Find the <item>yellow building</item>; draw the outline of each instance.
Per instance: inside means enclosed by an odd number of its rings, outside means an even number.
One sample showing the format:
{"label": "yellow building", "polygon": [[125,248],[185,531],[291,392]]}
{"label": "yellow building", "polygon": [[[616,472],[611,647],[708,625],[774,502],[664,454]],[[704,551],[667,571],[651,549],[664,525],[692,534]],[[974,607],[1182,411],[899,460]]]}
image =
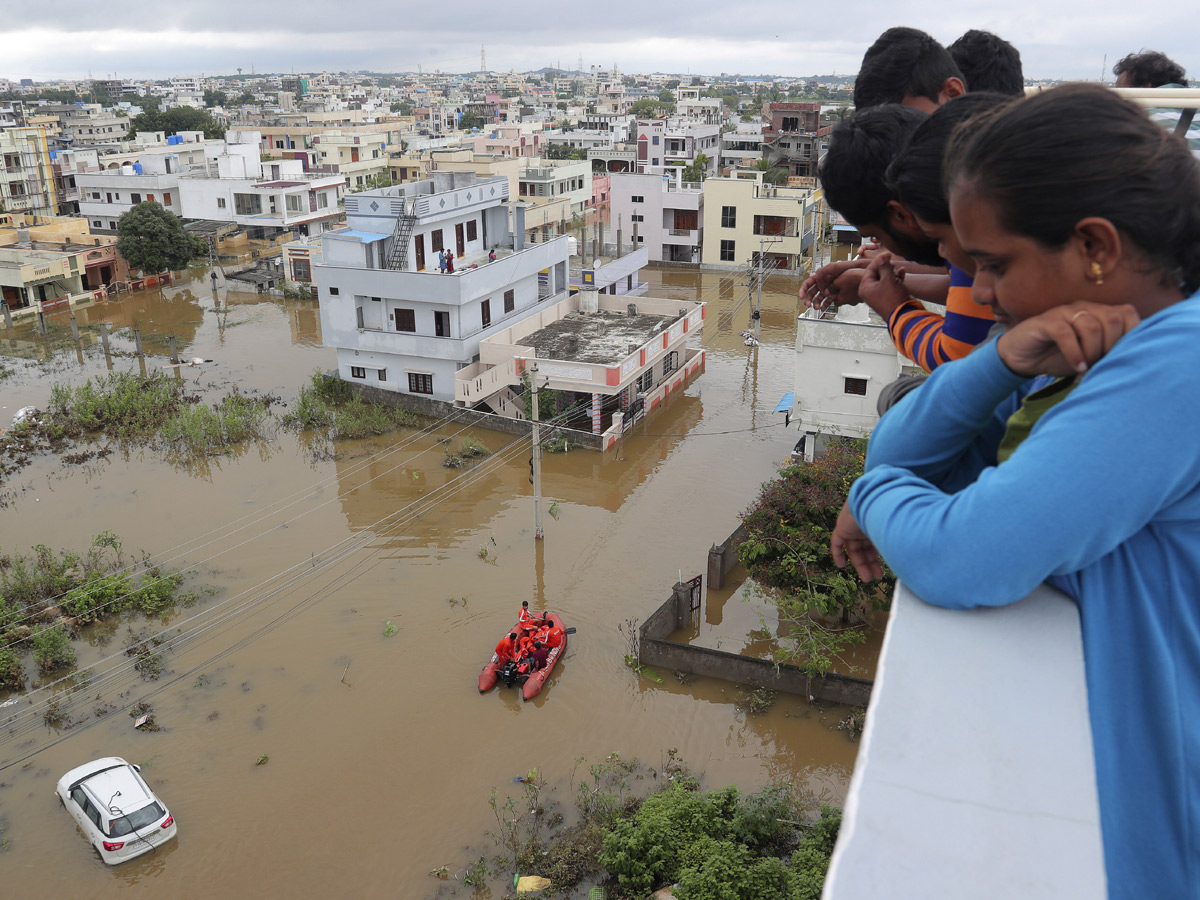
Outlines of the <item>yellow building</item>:
{"label": "yellow building", "polygon": [[42,127],[0,129],[0,209],[10,212],[54,215],[58,213],[58,195],[55,185],[53,168],[48,145],[46,129]]}
{"label": "yellow building", "polygon": [[702,265],[741,267],[762,254],[768,267],[806,271],[811,265],[811,249],[818,225],[817,214],[821,191],[810,187],[772,185],[764,182],[762,171],[739,172],[731,177],[708,178],[704,183]]}
{"label": "yellow building", "polygon": [[89,234],[87,220],[80,218],[7,213],[0,215],[0,298],[14,316],[24,310],[31,314],[65,303],[75,306],[86,306],[106,296],[109,286],[128,278],[128,267],[116,251],[116,237]]}

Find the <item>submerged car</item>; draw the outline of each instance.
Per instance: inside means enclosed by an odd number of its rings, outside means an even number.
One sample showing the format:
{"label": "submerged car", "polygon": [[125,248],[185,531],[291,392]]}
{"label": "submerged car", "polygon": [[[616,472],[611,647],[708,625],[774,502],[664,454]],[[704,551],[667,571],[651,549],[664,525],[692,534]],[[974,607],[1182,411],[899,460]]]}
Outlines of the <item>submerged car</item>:
{"label": "submerged car", "polygon": [[175,837],[176,825],[172,816],[141,777],[139,768],[120,757],[107,757],[73,768],[57,782],[56,793],[105,863],[116,865],[151,851]]}

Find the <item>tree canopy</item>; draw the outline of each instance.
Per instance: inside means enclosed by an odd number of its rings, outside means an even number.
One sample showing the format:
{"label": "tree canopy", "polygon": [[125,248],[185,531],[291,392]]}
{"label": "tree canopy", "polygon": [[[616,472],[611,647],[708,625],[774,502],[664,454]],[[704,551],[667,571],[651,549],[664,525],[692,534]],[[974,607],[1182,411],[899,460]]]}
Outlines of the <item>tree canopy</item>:
{"label": "tree canopy", "polygon": [[218,123],[208,111],[185,106],[181,106],[164,111],[152,110],[148,109],[131,120],[129,138],[143,132],[164,132],[169,136],[184,131],[202,131],[206,138],[222,138],[226,129]]}
{"label": "tree canopy", "polygon": [[459,120],[459,128],[463,130],[469,130],[472,128],[480,128],[484,127],[484,121],[475,114],[467,112],[462,114]]}
{"label": "tree canopy", "polygon": [[664,102],[658,99],[645,98],[634,102],[631,106],[630,111],[633,115],[641,117],[652,117],[674,109],[674,104]]}
{"label": "tree canopy", "polygon": [[204,252],[205,246],[203,240],[185,232],[179,219],[155,201],[147,201],[135,205],[119,218],[117,228],[117,251],[131,266],[145,274],[155,274],[168,270],[183,269],[196,256]]}
{"label": "tree canopy", "polygon": [[699,153],[695,158],[693,163],[685,168],[682,177],[685,182],[702,182],[707,176],[707,169],[710,159],[705,153]]}

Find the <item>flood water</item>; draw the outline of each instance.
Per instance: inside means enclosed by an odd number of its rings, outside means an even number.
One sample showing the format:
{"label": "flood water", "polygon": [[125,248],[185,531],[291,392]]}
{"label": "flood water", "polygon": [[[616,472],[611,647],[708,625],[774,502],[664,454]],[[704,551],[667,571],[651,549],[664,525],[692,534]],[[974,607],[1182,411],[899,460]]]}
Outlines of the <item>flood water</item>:
{"label": "flood water", "polygon": [[[706,370],[612,454],[575,451],[545,457],[545,541],[536,543],[526,442],[453,423],[337,446],[333,455],[283,430],[232,455],[192,462],[137,448],[74,467],[47,455],[10,477],[0,515],[0,548],[14,552],[38,543],[79,550],[105,528],[171,566],[197,568],[191,584],[217,587],[217,594],[171,617],[169,636],[181,640],[156,683],[123,668],[67,696],[90,697],[75,728],[53,729],[29,712],[0,734],[0,890],[5,898],[105,896],[235,897],[432,896],[443,884],[427,874],[437,866],[462,867],[487,846],[490,791],[537,766],[551,783],[568,778],[577,758],[619,753],[657,766],[671,747],[714,787],[734,782],[748,792],[781,778],[835,803],[844,796],[857,747],[835,728],[839,710],[822,711],[785,695],[763,716],[741,712],[735,685],[700,679],[682,685],[668,672],[662,685],[638,679],[622,662],[627,646],[617,624],[649,615],[670,593],[674,581],[704,572],[708,547],[723,540],[798,436],[771,410],[791,385],[796,284],[782,278],[763,293],[763,344],[751,351],[737,334],[749,323],[745,289],[734,277],[649,269],[650,295],[707,299]],[[131,353],[130,325],[142,329],[150,369],[164,365],[167,335],[175,334],[181,356],[214,361],[182,372],[187,385],[211,399],[235,386],[292,399],[314,369],[334,366],[334,351],[321,347],[316,303],[229,293],[225,312],[215,312],[205,272],[156,293],[137,295],[79,312],[86,348],[77,356],[65,314],[54,315],[49,340],[23,326],[13,337],[0,333],[0,360],[16,371],[0,383],[3,422],[23,405],[45,406],[54,381],[78,382],[107,370],[92,325],[110,321],[115,351]],[[177,842],[112,870],[101,864],[53,796],[54,782],[70,767],[109,754],[135,761],[180,823]],[[563,661],[538,699],[522,704],[515,691],[476,692],[477,673],[525,599],[576,626]],[[700,636],[729,648],[745,644],[758,615],[726,591],[709,599]],[[132,629],[163,628],[138,617],[79,644],[80,663],[111,672]],[[443,468],[443,438],[472,436],[495,452],[469,471]],[[150,695],[161,732],[136,732],[126,711],[97,718],[89,710]],[[118,354],[113,368],[137,370],[137,359]],[[33,709],[23,701],[2,716]]]}

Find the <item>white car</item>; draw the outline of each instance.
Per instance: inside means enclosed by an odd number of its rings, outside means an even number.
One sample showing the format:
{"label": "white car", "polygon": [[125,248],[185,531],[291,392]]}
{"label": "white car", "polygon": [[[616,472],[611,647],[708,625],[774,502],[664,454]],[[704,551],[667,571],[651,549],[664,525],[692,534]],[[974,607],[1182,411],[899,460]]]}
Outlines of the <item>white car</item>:
{"label": "white car", "polygon": [[141,777],[138,767],[119,757],[109,757],[96,760],[71,770],[57,782],[56,793],[105,863],[115,865],[149,852],[176,836],[176,825],[172,816]]}

